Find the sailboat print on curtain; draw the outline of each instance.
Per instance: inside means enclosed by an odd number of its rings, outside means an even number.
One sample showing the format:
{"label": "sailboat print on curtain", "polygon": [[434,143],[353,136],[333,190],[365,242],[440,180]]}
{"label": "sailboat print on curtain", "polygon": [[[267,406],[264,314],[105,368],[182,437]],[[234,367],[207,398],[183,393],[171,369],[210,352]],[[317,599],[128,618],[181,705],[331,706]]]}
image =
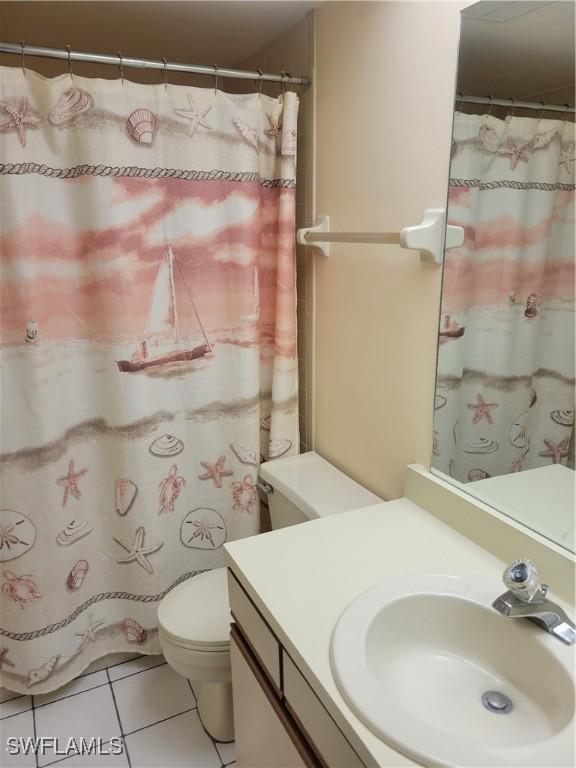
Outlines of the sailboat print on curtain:
{"label": "sailboat print on curtain", "polygon": [[[203,327],[193,300],[188,291],[188,295],[206,343],[191,347],[180,348],[177,305],[174,275],[174,267],[175,257],[172,248],[169,244],[166,254],[166,260],[160,266],[156,277],[149,308],[147,333],[146,337],[137,347],[130,360],[118,360],[117,364],[120,372],[136,372],[152,367],[189,361],[204,357],[213,351]],[[152,348],[165,349],[160,354],[152,355]]]}

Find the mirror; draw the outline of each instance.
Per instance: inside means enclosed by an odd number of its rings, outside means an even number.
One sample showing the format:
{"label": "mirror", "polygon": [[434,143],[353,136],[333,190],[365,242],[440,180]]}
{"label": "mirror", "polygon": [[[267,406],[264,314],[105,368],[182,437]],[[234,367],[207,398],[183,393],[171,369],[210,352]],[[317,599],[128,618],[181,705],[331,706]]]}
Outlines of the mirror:
{"label": "mirror", "polygon": [[479,2],[462,12],[457,87],[453,127],[447,222],[465,228],[465,243],[460,249],[446,250],[443,277],[435,399],[432,470],[516,520],[573,552],[575,543],[574,458],[575,347],[574,262],[575,135],[574,130],[574,4],[570,2]]}

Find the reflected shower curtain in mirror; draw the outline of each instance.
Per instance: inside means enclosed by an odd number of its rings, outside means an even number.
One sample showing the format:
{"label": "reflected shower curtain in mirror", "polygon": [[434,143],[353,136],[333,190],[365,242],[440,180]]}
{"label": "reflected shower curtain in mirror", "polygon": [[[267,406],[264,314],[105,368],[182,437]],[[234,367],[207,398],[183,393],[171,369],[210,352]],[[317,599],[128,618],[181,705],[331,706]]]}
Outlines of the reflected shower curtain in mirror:
{"label": "reflected shower curtain in mirror", "polygon": [[449,223],[465,228],[465,243],[461,248],[445,252],[434,426],[433,465],[462,483],[557,463],[574,468],[574,124],[557,120],[517,117],[501,120],[488,115],[455,114],[449,190]]}
{"label": "reflected shower curtain in mirror", "polygon": [[259,532],[258,465],[262,459],[297,453],[298,437],[294,248],[294,216],[297,98],[292,92],[276,99],[260,95],[231,95],[215,90],[63,76],[49,81],[27,70],[0,68],[1,287],[1,458],[0,581],[1,612],[0,649],[1,685],[18,692],[39,693],[55,689],[79,674],[90,662],[110,652],[159,653],[155,615],[159,600],[174,586],[204,570],[224,565],[222,543]]}

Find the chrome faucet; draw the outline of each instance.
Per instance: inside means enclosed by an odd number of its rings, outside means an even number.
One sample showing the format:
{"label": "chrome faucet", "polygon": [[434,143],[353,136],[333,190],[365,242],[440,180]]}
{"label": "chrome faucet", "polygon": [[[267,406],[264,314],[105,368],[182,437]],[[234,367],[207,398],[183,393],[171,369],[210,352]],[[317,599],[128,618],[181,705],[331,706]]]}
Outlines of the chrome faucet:
{"label": "chrome faucet", "polygon": [[544,584],[540,584],[538,579],[539,575],[536,566],[529,560],[519,560],[506,567],[503,576],[503,582],[509,588],[492,603],[493,608],[506,617],[515,618],[528,618],[567,645],[572,645],[576,643],[576,626],[561,607],[547,598],[548,586]]}

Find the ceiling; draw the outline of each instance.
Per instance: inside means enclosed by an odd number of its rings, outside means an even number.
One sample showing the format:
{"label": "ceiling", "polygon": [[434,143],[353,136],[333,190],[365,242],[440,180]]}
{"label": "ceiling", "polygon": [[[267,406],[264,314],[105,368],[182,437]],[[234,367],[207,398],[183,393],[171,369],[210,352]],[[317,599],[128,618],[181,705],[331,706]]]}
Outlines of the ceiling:
{"label": "ceiling", "polygon": [[550,103],[574,103],[575,44],[574,40],[575,6],[572,1],[540,2],[515,0],[514,2],[478,2],[463,12],[457,90],[467,95],[484,96],[489,94],[496,97],[544,101]]}
{"label": "ceiling", "polygon": [[[121,51],[126,56],[159,59],[165,57],[173,61],[234,67],[295,24],[309,11],[321,2],[286,2],[239,0],[235,2],[208,0],[203,2],[171,1],[126,2],[122,0],[95,2],[45,2],[27,1],[0,1],[0,36],[3,41],[18,42],[23,39],[29,44],[63,48],[69,43],[73,49],[106,53]],[[43,74],[54,75],[63,71],[63,62],[43,60],[42,68]],[[2,63],[14,64],[14,57],[3,56]],[[81,64],[75,64],[75,69],[82,75]]]}

